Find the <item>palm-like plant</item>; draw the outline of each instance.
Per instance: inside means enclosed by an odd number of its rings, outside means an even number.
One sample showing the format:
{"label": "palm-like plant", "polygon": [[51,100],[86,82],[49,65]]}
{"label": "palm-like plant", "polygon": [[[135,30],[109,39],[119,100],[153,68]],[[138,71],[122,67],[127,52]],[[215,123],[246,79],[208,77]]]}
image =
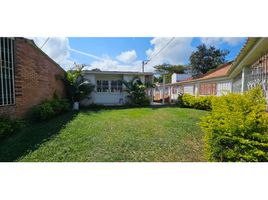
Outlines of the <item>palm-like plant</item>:
{"label": "palm-like plant", "polygon": [[143,84],[139,77],[134,77],[131,81],[127,81],[123,80],[122,82],[125,87],[124,91],[128,93],[127,97],[131,105],[148,105],[150,104],[150,100],[147,96],[145,90],[150,87],[152,87],[152,85],[150,84]]}
{"label": "palm-like plant", "polygon": [[81,66],[76,66],[76,69],[67,71],[65,77],[62,78],[67,90],[67,94],[70,99],[73,103],[78,102],[86,98],[89,98],[90,93],[94,91],[94,85],[85,80],[82,74],[82,71],[84,67],[83,65]]}

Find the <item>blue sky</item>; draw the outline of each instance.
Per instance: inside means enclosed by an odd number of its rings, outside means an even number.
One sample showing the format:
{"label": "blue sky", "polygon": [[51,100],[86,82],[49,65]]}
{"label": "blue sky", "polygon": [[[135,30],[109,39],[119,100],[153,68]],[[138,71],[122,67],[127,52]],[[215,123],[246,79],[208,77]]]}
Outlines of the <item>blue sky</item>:
{"label": "blue sky", "polygon": [[[85,38],[81,37],[77,38],[69,37],[71,38],[50,38],[43,50],[57,62],[66,69],[70,68],[74,62],[81,64],[88,64],[89,68],[99,68],[102,70],[141,71],[141,62],[146,59],[153,58],[151,62],[145,67],[145,71],[153,71],[153,66],[159,64],[165,63],[176,64],[189,64],[189,57],[192,51],[196,50],[196,47],[202,43],[216,47],[220,49],[226,49],[230,51],[226,58],[229,61],[234,59],[239,52],[244,43],[246,38],[219,37],[207,38],[202,37],[186,38],[180,38],[182,37],[174,38],[172,41],[159,55],[155,56],[172,38],[160,37],[131,37],[121,37],[115,38],[111,37],[105,38],[93,38],[95,37]],[[37,45],[40,46],[46,38],[34,38]]]}

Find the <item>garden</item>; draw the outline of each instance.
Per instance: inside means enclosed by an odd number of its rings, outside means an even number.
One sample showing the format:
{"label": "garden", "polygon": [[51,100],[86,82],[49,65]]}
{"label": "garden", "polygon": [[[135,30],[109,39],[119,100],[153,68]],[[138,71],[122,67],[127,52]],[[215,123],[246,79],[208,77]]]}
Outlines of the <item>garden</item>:
{"label": "garden", "polygon": [[125,106],[113,108],[99,105],[92,105],[82,108],[78,111],[79,106],[76,105],[80,100],[88,96],[94,87],[81,78],[81,71],[68,72],[63,79],[68,89],[68,99],[61,99],[55,94],[52,100],[46,100],[33,108],[26,120],[17,120],[0,117],[0,161],[16,161],[57,162],[61,161],[66,162],[155,162],[207,161],[220,162],[256,162],[268,161],[268,115],[266,111],[266,104],[261,87],[257,87],[243,94],[228,94],[220,97],[214,96],[204,96],[196,97],[186,94],[180,95],[176,106],[164,107],[150,107],[148,99],[145,94],[146,86],[140,80],[135,78],[129,82],[124,82],[129,101]]}

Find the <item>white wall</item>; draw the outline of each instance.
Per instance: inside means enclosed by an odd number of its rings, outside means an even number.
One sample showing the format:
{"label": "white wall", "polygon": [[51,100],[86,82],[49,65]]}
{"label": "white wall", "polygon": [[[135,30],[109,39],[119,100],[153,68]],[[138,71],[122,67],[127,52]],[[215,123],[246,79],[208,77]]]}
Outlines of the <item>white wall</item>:
{"label": "white wall", "polygon": [[[137,77],[137,75],[123,75],[123,79],[126,81],[130,81],[135,77]],[[142,82],[144,83],[145,81],[145,76],[143,75],[141,76],[139,76]]]}
{"label": "white wall", "polygon": [[191,77],[191,75],[189,74],[179,74],[173,73],[171,78],[171,82],[174,83],[181,81],[187,78]]}
{"label": "white wall", "polygon": [[[86,99],[81,102],[84,105],[88,105],[92,103],[98,104],[109,105],[119,105],[122,101],[122,99],[124,104],[126,101],[126,95],[128,95],[124,92],[97,92],[96,89],[97,80],[108,80],[109,82],[109,87],[110,89],[111,80],[124,80],[129,81],[133,79],[133,77],[135,77],[138,75],[131,75],[113,74],[85,74],[84,78],[90,82],[95,85],[95,91],[91,93],[90,98],[91,99]],[[139,76],[142,82],[146,81],[145,80],[145,76],[143,75]]]}
{"label": "white wall", "polygon": [[194,86],[192,85],[185,85],[184,88],[184,93],[194,95]]}
{"label": "white wall", "polygon": [[228,81],[223,81],[217,82],[217,96],[219,96],[232,92],[232,83],[229,79]]}

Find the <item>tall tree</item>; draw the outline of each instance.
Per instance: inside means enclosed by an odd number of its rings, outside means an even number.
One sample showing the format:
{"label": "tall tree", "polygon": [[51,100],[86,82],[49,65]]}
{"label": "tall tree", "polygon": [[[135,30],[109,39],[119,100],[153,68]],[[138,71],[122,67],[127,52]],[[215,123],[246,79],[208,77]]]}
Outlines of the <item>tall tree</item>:
{"label": "tall tree", "polygon": [[190,57],[191,72],[194,76],[202,74],[204,74],[210,70],[215,68],[220,65],[226,63],[226,59],[225,58],[229,53],[229,51],[227,50],[222,50],[218,49],[213,46],[208,47],[204,44],[200,44],[202,45],[197,46],[197,51],[192,52],[191,56]]}
{"label": "tall tree", "polygon": [[[187,70],[185,66],[181,65],[173,65],[167,64],[164,64],[155,66],[154,67],[157,72],[166,72],[167,74],[165,75],[165,79],[166,83],[170,83],[171,81],[171,77],[173,73],[181,74],[185,73],[185,70]],[[155,77],[155,81],[160,83],[163,82],[163,77],[161,76],[157,77]]]}

